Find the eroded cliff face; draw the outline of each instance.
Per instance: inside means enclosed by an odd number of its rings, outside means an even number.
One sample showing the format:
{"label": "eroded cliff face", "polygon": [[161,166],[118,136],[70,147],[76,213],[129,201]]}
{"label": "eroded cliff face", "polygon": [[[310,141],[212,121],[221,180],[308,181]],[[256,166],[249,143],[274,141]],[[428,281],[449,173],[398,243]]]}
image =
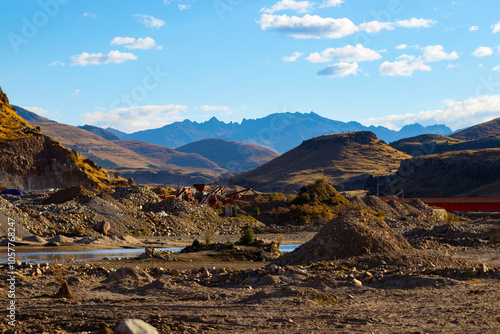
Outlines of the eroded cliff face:
{"label": "eroded cliff face", "polygon": [[102,188],[119,183],[124,183],[124,179],[114,180],[108,178],[106,171],[91,161],[82,157],[75,151],[69,150],[48,136],[38,132],[22,118],[17,115],[15,111],[10,105],[6,96],[0,88],[0,187],[27,189],[63,188],[74,185],[81,185],[90,189]]}

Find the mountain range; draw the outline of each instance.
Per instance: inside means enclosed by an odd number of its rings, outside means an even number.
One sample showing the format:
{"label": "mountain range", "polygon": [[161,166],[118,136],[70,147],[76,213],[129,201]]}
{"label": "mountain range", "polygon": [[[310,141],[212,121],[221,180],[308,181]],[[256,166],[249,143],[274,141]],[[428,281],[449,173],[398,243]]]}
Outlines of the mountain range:
{"label": "mountain range", "polygon": [[313,112],[307,113],[295,113],[275,113],[259,119],[245,119],[240,123],[233,122],[227,123],[220,121],[214,117],[207,121],[200,123],[187,120],[166,125],[162,128],[152,129],[127,134],[111,129],[107,129],[122,139],[139,140],[173,148],[177,148],[196,141],[212,138],[219,138],[237,142],[255,144],[275,151],[279,153],[284,153],[298,146],[305,140],[324,135],[336,133],[359,131],[371,131],[380,139],[388,143],[404,138],[429,133],[433,134],[448,135],[452,133],[451,129],[444,125],[434,125],[425,127],[419,124],[405,125],[401,130],[396,131],[380,126],[371,126],[367,127],[357,122],[344,122],[332,120],[321,116]]}

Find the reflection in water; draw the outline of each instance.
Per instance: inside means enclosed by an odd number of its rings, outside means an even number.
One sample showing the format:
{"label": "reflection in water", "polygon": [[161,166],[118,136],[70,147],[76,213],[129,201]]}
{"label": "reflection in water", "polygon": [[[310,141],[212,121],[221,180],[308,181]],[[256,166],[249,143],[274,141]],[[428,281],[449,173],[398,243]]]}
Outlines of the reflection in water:
{"label": "reflection in water", "polygon": [[[59,262],[70,260],[72,257],[75,262],[102,260],[104,258],[117,258],[136,257],[145,252],[145,248],[138,248],[136,249],[103,249],[79,251],[52,251],[30,252],[20,252],[16,253],[16,260],[23,262],[36,262],[43,263],[52,262],[55,258]],[[301,245],[281,245],[279,249],[283,252],[289,252]],[[156,250],[178,252],[182,250],[182,248],[176,247],[171,248],[156,248]],[[6,252],[1,253],[0,263],[7,263]]]}

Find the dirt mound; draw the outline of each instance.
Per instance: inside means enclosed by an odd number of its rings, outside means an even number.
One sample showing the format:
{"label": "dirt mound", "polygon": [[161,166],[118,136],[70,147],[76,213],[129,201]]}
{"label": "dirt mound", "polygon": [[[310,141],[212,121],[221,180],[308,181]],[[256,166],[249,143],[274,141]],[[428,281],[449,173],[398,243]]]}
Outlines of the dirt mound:
{"label": "dirt mound", "polygon": [[54,204],[61,204],[71,200],[77,200],[92,197],[96,195],[79,184],[78,186],[72,186],[58,191],[47,198],[42,202],[43,205]]}
{"label": "dirt mound", "polygon": [[47,238],[47,242],[51,243],[66,244],[70,244],[74,242],[74,240],[75,239],[60,235],[57,235],[53,237],[48,239]]}
{"label": "dirt mound", "polygon": [[336,218],[325,225],[318,233],[315,237],[292,252],[284,255],[275,262],[280,265],[295,264],[305,264],[311,262],[319,262],[343,257],[358,256],[365,254],[383,254],[408,252],[414,250],[407,241],[400,235],[392,231],[386,223],[375,217],[367,213],[361,212],[350,212],[342,217]]}
{"label": "dirt mound", "polygon": [[392,216],[394,217],[399,215],[393,210],[393,209],[390,205],[383,201],[379,198],[375,196],[370,195],[363,198],[363,202],[371,209],[376,212],[382,212],[387,215]]}
{"label": "dirt mound", "polygon": [[112,272],[109,276],[104,282],[107,283],[119,282],[125,280],[132,280],[145,282],[150,283],[153,281],[152,277],[148,273],[141,269],[137,267],[133,268],[123,267]]}
{"label": "dirt mound", "polygon": [[392,209],[398,213],[400,217],[406,217],[408,216],[417,217],[422,215],[422,213],[419,209],[415,208],[415,207],[403,202],[399,202],[394,200],[391,200],[386,203],[393,208]]}
{"label": "dirt mound", "polygon": [[111,196],[121,203],[125,205],[142,206],[147,203],[155,203],[159,201],[159,197],[149,188],[145,186],[137,185],[133,185],[129,186],[123,187],[117,189]]}

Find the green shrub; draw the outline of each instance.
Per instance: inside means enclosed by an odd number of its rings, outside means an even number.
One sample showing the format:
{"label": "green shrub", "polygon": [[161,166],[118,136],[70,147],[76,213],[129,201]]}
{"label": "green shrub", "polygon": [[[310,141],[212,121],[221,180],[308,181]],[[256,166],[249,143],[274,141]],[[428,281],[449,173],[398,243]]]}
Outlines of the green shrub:
{"label": "green shrub", "polygon": [[254,243],[255,242],[255,238],[253,229],[249,227],[247,227],[242,234],[239,241],[242,244],[246,245],[250,245]]}
{"label": "green shrub", "polygon": [[260,215],[261,211],[260,213],[260,208],[259,207],[255,207],[254,209],[254,213],[256,216]]}

